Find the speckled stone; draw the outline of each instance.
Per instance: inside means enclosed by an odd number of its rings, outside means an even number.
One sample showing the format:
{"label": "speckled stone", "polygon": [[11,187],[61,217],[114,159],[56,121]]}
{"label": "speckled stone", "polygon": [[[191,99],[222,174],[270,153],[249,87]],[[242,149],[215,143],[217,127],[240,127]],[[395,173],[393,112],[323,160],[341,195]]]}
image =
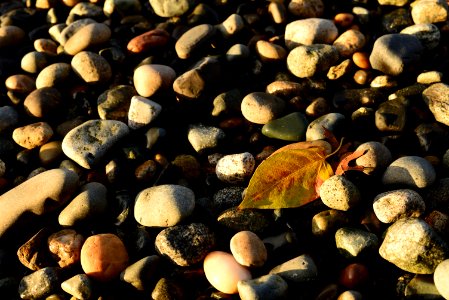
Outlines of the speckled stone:
{"label": "speckled stone", "polygon": [[355,207],[360,201],[360,193],[356,185],[350,181],[345,177],[341,175],[334,175],[329,178],[323,182],[323,183],[320,187],[319,193],[321,198],[324,204],[330,208],[345,211]]}
{"label": "speckled stone", "polygon": [[23,277],[20,282],[18,290],[21,299],[39,299],[48,296],[52,293],[56,291],[59,286],[60,278],[61,277],[59,269],[54,267],[46,267]]}
{"label": "speckled stone", "polygon": [[264,242],[254,233],[250,231],[240,231],[233,236],[230,241],[230,250],[232,254],[238,263],[244,266],[249,267],[262,267],[265,263],[267,259],[267,251],[265,247]]}
{"label": "speckled stone", "polygon": [[344,115],[340,113],[328,113],[314,120],[308,125],[306,133],[306,141],[313,141],[327,138],[326,137],[323,127],[332,132],[336,133],[343,126],[346,119]]}
{"label": "speckled stone", "polygon": [[271,275],[266,275],[256,278],[248,280],[240,280],[237,284],[238,293],[241,300],[246,300],[260,299],[269,300],[282,299],[287,297],[288,293],[288,285],[286,281],[280,276],[275,274],[269,274]]}
{"label": "speckled stone", "polygon": [[328,209],[330,210],[325,210],[321,212],[314,215],[312,219],[312,232],[315,236],[322,237],[327,237],[335,234],[336,230],[345,225],[349,224],[349,216],[345,212],[333,209]]}
{"label": "speckled stone", "polygon": [[386,192],[379,194],[374,198],[373,205],[374,212],[379,220],[384,223],[392,223],[403,217],[420,217],[424,213],[426,206],[424,201],[420,194],[413,190],[407,189],[400,189]]}
{"label": "speckled stone", "polygon": [[61,288],[67,293],[78,299],[82,300],[86,300],[90,299],[93,293],[93,284],[90,278],[85,274],[77,274],[61,283]]}
{"label": "speckled stone", "polygon": [[310,124],[302,112],[294,112],[280,118],[272,120],[263,126],[261,131],[265,136],[282,140],[291,141],[300,141],[304,139],[307,127]]}
{"label": "speckled stone", "polygon": [[359,145],[355,151],[366,151],[366,153],[355,160],[356,165],[364,167],[363,172],[367,174],[373,174],[383,172],[388,165],[392,162],[392,155],[389,149],[383,144],[379,142],[375,141],[370,141]]}
{"label": "speckled stone", "polygon": [[261,234],[271,226],[272,226],[271,217],[259,210],[255,209],[238,209],[237,207],[233,207],[222,212],[217,218],[217,222],[224,227],[237,232],[246,230],[251,231],[257,234]]}
{"label": "speckled stone", "polygon": [[129,284],[139,291],[142,291],[148,288],[149,284],[154,278],[158,269],[160,262],[160,257],[156,255],[150,255],[142,258],[134,263],[130,265],[121,273],[120,278],[123,281]]}
{"label": "speckled stone", "polygon": [[449,279],[449,259],[445,259],[445,260],[439,263],[435,270],[433,277],[435,285],[438,291],[445,299],[449,299],[449,285],[447,284]]}
{"label": "speckled stone", "polygon": [[76,74],[85,82],[89,84],[103,84],[107,82],[112,76],[112,70],[110,65],[107,60],[98,54],[93,52],[87,51],[81,51],[74,56],[71,61],[71,66],[75,74]]}
{"label": "speckled stone", "polygon": [[294,282],[298,283],[302,283],[312,281],[316,279],[318,275],[318,270],[316,265],[311,256],[305,254],[296,257],[281,264],[273,268],[269,272],[269,274],[276,274],[280,276],[285,280]]}
{"label": "speckled stone", "polygon": [[411,16],[415,24],[438,23],[447,21],[449,13],[449,10],[447,2],[443,0],[421,0],[410,3],[411,11]]}
{"label": "speckled stone", "polygon": [[318,18],[305,18],[307,19],[297,20],[292,22],[286,25],[284,39],[285,37],[285,43],[288,49],[292,49],[300,45],[325,44],[330,44],[334,42],[338,35],[338,30],[334,23],[330,20]]}
{"label": "speckled stone", "polygon": [[323,16],[324,11],[324,4],[322,0],[315,0],[311,1],[303,0],[292,0],[288,5],[288,11],[299,19],[314,18]]}
{"label": "speckled stone", "polygon": [[183,299],[184,295],[186,294],[184,290],[178,282],[169,278],[163,277],[159,279],[154,288],[151,294],[152,299],[156,300],[175,299]]}
{"label": "speckled stone", "polygon": [[372,255],[379,245],[378,239],[376,235],[367,231],[361,229],[348,227],[342,227],[336,231],[335,236],[335,240],[336,246],[340,254],[348,258],[352,258],[357,257],[368,254]]}
{"label": "speckled stone", "polygon": [[427,105],[437,121],[446,125],[449,125],[449,85],[444,83],[436,83],[431,85],[423,91],[422,95],[423,99]]}
{"label": "speckled stone", "polygon": [[338,36],[336,40],[332,44],[336,47],[340,57],[350,57],[356,52],[362,50],[366,42],[364,34],[358,30],[349,29]]}
{"label": "speckled stone", "polygon": [[180,16],[184,14],[193,7],[195,1],[189,0],[151,0],[149,2],[151,6],[154,11],[158,16],[167,18],[172,17],[176,17]]}
{"label": "speckled stone", "polygon": [[28,149],[32,149],[44,145],[54,134],[53,130],[50,125],[46,122],[38,122],[35,123],[16,128],[12,133],[12,137],[15,142],[22,147]]}
{"label": "speckled stone", "polygon": [[215,171],[218,179],[224,182],[231,183],[242,183],[246,181],[252,174],[254,170],[255,166],[255,159],[253,155],[247,151],[243,153],[231,154],[223,156],[218,162]]}
{"label": "speckled stone", "polygon": [[241,103],[241,111],[244,117],[249,121],[253,123],[260,124],[265,124],[281,116],[281,114],[285,107],[285,101],[278,97],[267,93],[261,92],[252,92],[244,97]]}
{"label": "speckled stone", "polygon": [[138,95],[134,87],[130,85],[118,85],[106,90],[98,96],[97,101],[97,109],[99,117],[104,120],[115,120],[120,121],[126,123],[128,120],[128,112],[130,108],[130,103],[133,96]]}
{"label": "speckled stone", "polygon": [[434,168],[428,160],[418,156],[403,156],[392,162],[386,169],[382,176],[382,183],[386,185],[397,185],[421,188],[427,187],[433,184],[436,178],[436,173]]}
{"label": "speckled stone", "polygon": [[158,117],[162,110],[162,106],[158,103],[149,99],[139,96],[133,96],[129,107],[128,116],[128,124],[129,128],[134,129],[138,129],[146,126],[150,124]]}
{"label": "speckled stone", "polygon": [[307,78],[312,77],[321,73],[327,73],[330,67],[334,65],[338,60],[339,56],[337,48],[335,46],[324,44],[319,44],[317,43],[312,45],[300,45],[290,51],[287,57],[287,68],[292,74],[300,78]]}
{"label": "speckled stone", "polygon": [[429,72],[424,72],[419,74],[417,78],[417,82],[421,84],[429,84],[438,83],[442,81],[443,79],[443,73],[442,73],[438,71],[427,71]]}

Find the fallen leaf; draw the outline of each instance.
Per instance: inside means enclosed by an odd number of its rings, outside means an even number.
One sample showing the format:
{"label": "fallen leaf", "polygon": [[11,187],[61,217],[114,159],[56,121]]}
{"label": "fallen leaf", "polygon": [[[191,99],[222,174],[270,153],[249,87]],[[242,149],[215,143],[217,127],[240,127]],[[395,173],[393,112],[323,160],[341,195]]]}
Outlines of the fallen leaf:
{"label": "fallen leaf", "polygon": [[351,153],[347,153],[337,166],[335,173],[337,175],[341,175],[345,172],[349,170],[354,170],[361,171],[365,170],[363,166],[353,165],[355,166],[349,166],[350,162],[362,156],[368,151],[367,149],[363,150],[362,149]]}
{"label": "fallen leaf", "polygon": [[298,207],[308,203],[318,198],[320,185],[328,178],[333,175],[333,171],[326,159],[326,149],[321,147],[314,147],[305,149],[291,149],[283,150],[271,155],[258,166],[251,178],[243,200],[239,207],[240,209],[248,208],[271,209],[289,208]]}
{"label": "fallen leaf", "polygon": [[321,148],[323,152],[327,155],[331,154],[332,150],[332,148],[330,144],[326,141],[322,140],[316,140],[312,141],[303,141],[290,144],[284,146],[278,149],[270,155],[274,155],[282,151],[288,150],[299,149],[300,149]]}

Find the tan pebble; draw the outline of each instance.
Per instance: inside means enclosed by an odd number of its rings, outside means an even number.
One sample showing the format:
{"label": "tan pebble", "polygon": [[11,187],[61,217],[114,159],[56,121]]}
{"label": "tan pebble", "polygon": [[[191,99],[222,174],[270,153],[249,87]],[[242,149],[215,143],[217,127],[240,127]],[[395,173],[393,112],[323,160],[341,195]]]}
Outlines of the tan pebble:
{"label": "tan pebble", "polygon": [[141,96],[145,97],[149,97],[153,95],[160,90],[165,90],[170,89],[176,77],[175,71],[170,67],[165,65],[153,64],[146,64],[148,65],[143,65],[137,68],[134,72],[133,78],[134,82],[134,86],[136,90]]}
{"label": "tan pebble", "polygon": [[22,127],[16,128],[13,132],[12,136],[14,141],[19,145],[27,149],[32,149],[44,145],[53,135],[53,131],[49,124],[45,122],[38,122],[36,123],[30,124]]}
{"label": "tan pebble", "polygon": [[359,70],[357,71],[356,71],[353,77],[354,81],[358,84],[360,85],[364,85],[368,83],[370,79],[371,75],[367,70]]}
{"label": "tan pebble", "polygon": [[170,38],[170,36],[168,32],[164,30],[160,29],[154,29],[135,37],[128,42],[127,47],[129,52],[135,53],[139,53],[147,51],[152,48],[159,47],[163,46],[167,44]]}
{"label": "tan pebble", "polygon": [[260,124],[265,124],[274,119],[279,118],[285,107],[285,101],[278,97],[267,93],[259,92],[254,92],[249,94],[244,97],[241,103],[241,111],[244,117],[249,121],[253,123]]}
{"label": "tan pebble", "polygon": [[343,28],[347,28],[353,25],[354,17],[354,15],[350,13],[339,13],[335,15],[333,20],[336,25]]}
{"label": "tan pebble", "polygon": [[441,82],[443,79],[443,73],[436,71],[427,71],[429,72],[424,72],[418,75],[417,80],[418,83],[425,84],[429,84]]}
{"label": "tan pebble", "polygon": [[74,55],[84,50],[89,47],[100,45],[110,40],[111,35],[111,31],[109,27],[102,23],[92,23],[87,25],[86,25],[80,29],[72,36],[69,39],[64,46],[64,51],[70,55]]}
{"label": "tan pebble", "polygon": [[6,25],[8,26],[4,26],[0,27],[0,49],[5,47],[9,47],[19,45],[25,38],[26,34],[24,30],[17,26],[11,25]]}
{"label": "tan pebble", "polygon": [[70,65],[66,63],[54,63],[44,68],[38,75],[36,79],[36,88],[53,87],[66,83],[69,78],[71,74],[72,69]]}
{"label": "tan pebble", "polygon": [[36,89],[29,94],[25,99],[23,104],[26,112],[29,115],[37,118],[50,117],[58,113],[58,109],[60,108],[61,100],[62,97],[60,93],[56,88],[48,87]]}
{"label": "tan pebble", "polygon": [[52,164],[59,160],[61,158],[63,154],[62,150],[61,141],[51,141],[41,146],[39,150],[39,158],[42,165],[47,166]]}
{"label": "tan pebble", "polygon": [[10,91],[19,93],[23,94],[27,94],[34,90],[35,88],[35,80],[31,77],[27,75],[19,74],[15,75],[13,75],[8,77],[5,82],[5,84],[6,88]]}
{"label": "tan pebble", "polygon": [[61,268],[72,266],[80,262],[80,254],[84,239],[82,235],[78,234],[75,230],[71,229],[64,229],[49,236],[47,241],[49,250],[58,263]]}
{"label": "tan pebble", "polygon": [[287,55],[287,52],[282,46],[271,43],[263,40],[259,40],[256,44],[256,50],[262,62],[270,62],[286,60],[285,59]]}
{"label": "tan pebble", "polygon": [[107,60],[98,54],[93,52],[87,51],[81,51],[74,56],[71,61],[71,66],[74,72],[85,82],[89,84],[101,84],[107,82],[112,76],[112,71],[110,66]]}
{"label": "tan pebble", "polygon": [[268,6],[268,11],[273,19],[274,23],[279,24],[286,22],[287,18],[287,10],[284,4],[285,3],[273,1]]}
{"label": "tan pebble", "polygon": [[339,53],[342,57],[350,57],[356,52],[362,49],[365,44],[365,36],[359,30],[349,29],[341,34],[334,42],[333,44],[337,49]]}
{"label": "tan pebble", "polygon": [[206,278],[213,287],[222,292],[228,294],[235,294],[238,292],[237,287],[237,283],[241,280],[248,280],[252,278],[250,271],[236,261],[232,254],[221,251],[212,251],[204,259],[203,267]]}
{"label": "tan pebble", "polygon": [[264,265],[267,259],[267,251],[265,246],[262,240],[254,233],[250,231],[240,231],[233,236],[230,241],[230,249],[232,254],[238,263],[244,266],[249,267],[260,267]]}
{"label": "tan pebble", "polygon": [[362,300],[363,298],[361,293],[357,291],[353,290],[348,290],[342,293],[338,296],[337,300]]}
{"label": "tan pebble", "polygon": [[362,69],[369,69],[371,68],[369,60],[369,54],[365,52],[357,52],[357,51],[353,53],[352,58],[353,61],[356,66]]}
{"label": "tan pebble", "polygon": [[99,234],[88,237],[82,247],[80,257],[82,270],[90,277],[99,281],[104,282],[110,281],[117,278],[123,270],[125,270],[128,265],[129,259],[125,246],[118,236],[108,233],[103,234]]}
{"label": "tan pebble", "polygon": [[33,44],[36,51],[45,53],[49,55],[53,56],[57,54],[57,51],[58,45],[53,41],[54,40],[41,38],[42,39],[39,39],[35,40]]}
{"label": "tan pebble", "polygon": [[319,98],[314,99],[311,103],[306,109],[305,111],[308,116],[314,117],[316,118],[324,115],[330,112],[330,106],[326,99],[322,97],[317,97]]}
{"label": "tan pebble", "polygon": [[273,95],[285,98],[290,98],[300,93],[304,88],[305,87],[301,84],[296,82],[290,81],[275,81],[266,86],[266,92]]}
{"label": "tan pebble", "polygon": [[21,69],[32,74],[40,72],[43,69],[48,65],[47,57],[44,53],[36,51],[33,51],[26,54],[22,57],[21,64]]}
{"label": "tan pebble", "polygon": [[35,5],[36,8],[39,9],[49,9],[55,6],[57,2],[56,0],[36,0]]}

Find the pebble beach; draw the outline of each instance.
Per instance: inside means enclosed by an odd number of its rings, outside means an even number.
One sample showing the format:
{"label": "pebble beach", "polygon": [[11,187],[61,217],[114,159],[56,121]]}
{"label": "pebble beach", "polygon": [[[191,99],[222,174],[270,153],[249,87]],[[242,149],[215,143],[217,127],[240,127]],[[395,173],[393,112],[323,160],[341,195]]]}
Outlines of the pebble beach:
{"label": "pebble beach", "polygon": [[[281,0],[259,1],[216,0],[12,0],[0,4],[0,299],[92,300],[176,300],[274,300],[449,299],[449,8],[447,0]],[[321,149],[331,156],[333,170],[346,153],[362,153],[351,161],[344,172],[336,172],[317,187],[318,199],[293,207],[239,208],[256,169],[280,148],[296,143]]]}

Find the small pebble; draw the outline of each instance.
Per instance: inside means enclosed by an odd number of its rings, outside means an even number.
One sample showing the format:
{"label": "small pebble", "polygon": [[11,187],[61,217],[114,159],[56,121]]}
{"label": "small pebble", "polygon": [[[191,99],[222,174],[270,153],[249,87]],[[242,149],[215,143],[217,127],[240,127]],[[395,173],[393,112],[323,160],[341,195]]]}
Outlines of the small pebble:
{"label": "small pebble", "polygon": [[64,51],[69,55],[75,55],[80,52],[88,48],[94,46],[98,46],[110,40],[111,34],[111,30],[106,24],[94,22],[83,26],[83,27],[76,31],[67,41],[64,45]]}
{"label": "small pebble", "polygon": [[253,123],[260,124],[265,124],[281,116],[281,114],[285,107],[285,102],[280,98],[276,96],[266,93],[260,92],[254,92],[246,95],[243,99],[241,103],[241,111],[244,117],[249,121]]}
{"label": "small pebble", "polygon": [[328,209],[330,210],[325,210],[321,212],[314,215],[312,219],[312,233],[316,236],[322,237],[326,237],[332,235],[334,235],[337,229],[349,223],[349,219],[347,214],[345,212],[333,209]]}
{"label": "small pebble", "polygon": [[30,93],[28,95],[25,99],[23,104],[27,113],[28,114],[33,117],[40,118],[52,117],[60,113],[61,106],[62,102],[62,96],[60,92],[56,88],[52,87],[44,87],[36,89]]}
{"label": "small pebble", "polygon": [[330,67],[334,65],[338,60],[339,56],[337,48],[334,46],[323,44],[314,44],[312,45],[304,45],[298,46],[289,52],[287,59],[287,67],[292,74],[300,78],[308,78],[328,71]]}
{"label": "small pebble", "polygon": [[286,281],[280,276],[275,274],[271,274],[269,275],[265,275],[257,278],[246,280],[242,280],[238,281],[237,286],[238,292],[240,299],[244,300],[263,299],[269,300],[282,299],[287,297],[288,285]]}
{"label": "small pebble", "polygon": [[253,155],[247,151],[243,153],[224,155],[217,163],[215,171],[218,179],[224,182],[231,183],[243,183],[252,175],[255,168],[255,160]]}
{"label": "small pebble", "polygon": [[133,53],[141,53],[157,48],[164,46],[168,43],[170,37],[168,32],[164,30],[160,29],[154,29],[149,31],[135,37],[128,42],[127,46],[127,50]]}
{"label": "small pebble", "polygon": [[16,93],[23,94],[27,95],[35,89],[35,80],[31,77],[29,75],[17,74],[18,75],[13,75],[8,77],[5,81],[5,86],[8,90]]}
{"label": "small pebble", "polygon": [[449,94],[447,94],[449,90],[449,85],[444,83],[436,83],[431,85],[422,92],[422,96],[424,101],[429,108],[433,115],[437,121],[446,125],[449,125],[449,121],[448,112],[447,106],[449,102]]}
{"label": "small pebble", "polygon": [[376,235],[367,231],[356,228],[346,227],[342,227],[336,231],[335,236],[335,240],[336,246],[339,252],[345,257],[350,258],[358,257],[363,255],[376,253],[372,250],[377,250],[379,243],[378,239]]}
{"label": "small pebble", "polygon": [[162,106],[156,102],[140,96],[132,96],[128,114],[128,127],[132,129],[138,129],[145,126],[149,125],[152,121],[156,119],[162,110]]}
{"label": "small pebble", "polygon": [[403,189],[399,190],[395,190],[382,193],[377,195],[374,199],[373,208],[377,218],[384,223],[392,223],[403,217],[420,217],[424,213],[426,206],[424,201],[420,194],[410,189]]}
{"label": "small pebble", "polygon": [[410,3],[411,11],[411,16],[415,24],[420,24],[435,23],[444,22],[448,19],[449,11],[447,2],[440,0],[427,0],[425,1],[415,1]]}
{"label": "small pebble", "polygon": [[152,299],[156,300],[173,299],[184,299],[185,292],[184,290],[180,285],[180,284],[173,280],[169,279],[165,277],[161,277],[163,278],[159,279],[154,288],[151,294]]}
{"label": "small pebble", "polygon": [[417,83],[426,84],[430,84],[437,83],[441,82],[443,78],[443,74],[441,72],[437,71],[427,71],[429,72],[424,72],[419,74],[417,78]]}
{"label": "small pebble", "polygon": [[172,85],[176,77],[175,71],[170,67],[165,65],[151,64],[144,64],[135,69],[133,76],[134,85],[137,92],[143,97],[149,97],[153,96],[156,92],[161,91],[165,91],[172,87]]}
{"label": "small pebble", "polygon": [[325,6],[322,0],[304,1],[306,0],[292,0],[288,5],[288,11],[299,19],[312,18],[320,17],[323,15]]}
{"label": "small pebble", "polygon": [[188,135],[187,136],[188,140],[196,152],[200,152],[209,149],[216,148],[219,144],[219,142],[225,138],[225,132],[221,129],[216,127],[206,126],[201,124],[196,125],[191,125],[188,131]]}
{"label": "small pebble", "polygon": [[179,58],[183,59],[187,59],[192,55],[206,43],[214,36],[216,32],[215,27],[209,24],[202,24],[194,27],[185,32],[177,41],[175,45],[175,49],[177,54]]}
{"label": "small pebble", "polygon": [[47,66],[48,66],[48,62],[47,55],[41,52],[36,51],[32,51],[24,55],[21,60],[21,66],[22,70],[26,71],[26,72],[34,74],[38,73]]}
{"label": "small pebble", "polygon": [[370,69],[371,67],[369,60],[369,54],[365,52],[361,52],[357,51],[352,54],[352,60],[356,66],[362,69]]}
{"label": "small pebble", "polygon": [[54,63],[45,67],[45,68],[40,71],[36,79],[36,88],[53,87],[58,87],[66,83],[69,79],[72,74],[72,68],[70,64],[62,62]]}
{"label": "small pebble", "polygon": [[367,151],[362,156],[358,157],[355,161],[356,165],[364,167],[363,172],[367,174],[373,174],[383,172],[386,168],[392,161],[392,155],[389,149],[383,144],[379,142],[375,141],[370,141],[362,144],[357,147],[355,151]]}
{"label": "small pebble", "polygon": [[89,84],[103,84],[107,82],[112,76],[112,72],[111,67],[105,58],[93,52],[87,51],[81,51],[74,56],[71,61],[71,65],[74,72],[85,82]]}
{"label": "small pebble", "polygon": [[230,250],[236,261],[240,264],[247,267],[260,267],[264,265],[267,259],[267,251],[264,244],[260,238],[254,233],[250,231],[240,231],[233,236],[230,241]]}
{"label": "small pebble", "polygon": [[131,100],[133,96],[137,95],[137,93],[133,86],[129,85],[117,85],[105,91],[98,96],[97,101],[97,108],[99,117],[103,120],[115,120],[127,123],[130,107]]}
{"label": "small pebble", "polygon": [[432,299],[440,299],[441,296],[436,287],[434,283],[432,274],[428,275],[420,275],[418,274],[413,277],[407,285],[404,292],[405,296],[409,298]]}
{"label": "small pebble", "polygon": [[329,178],[323,182],[323,183],[320,187],[319,193],[322,200],[324,204],[330,208],[339,210],[346,211],[352,208],[357,205],[360,201],[360,193],[356,185],[350,181],[345,177],[341,175],[334,175]]}
{"label": "small pebble", "polygon": [[286,25],[285,30],[285,44],[287,48],[291,50],[296,47],[300,45],[327,44],[332,44],[338,35],[338,30],[334,23],[330,20],[318,18],[305,18],[307,19],[297,20],[292,22]]}
{"label": "small pebble", "polygon": [[16,128],[13,132],[12,137],[15,142],[22,147],[27,149],[31,149],[39,147],[45,144],[53,135],[53,130],[48,123],[44,122],[35,123]]}
{"label": "small pebble", "polygon": [[283,61],[287,56],[287,52],[282,46],[271,43],[267,41],[262,40],[258,40],[256,44],[256,48],[255,48],[258,55],[262,62],[274,62]]}
{"label": "small pebble", "polygon": [[429,23],[424,23],[422,24],[415,24],[402,29],[400,33],[405,34],[409,34],[415,36],[420,40],[422,44],[427,50],[431,50],[435,48],[439,45],[441,36],[440,31],[436,25]]}
{"label": "small pebble", "polygon": [[120,276],[121,280],[128,283],[136,289],[142,291],[148,288],[148,283],[152,281],[155,277],[158,268],[160,264],[160,258],[156,255],[151,255],[143,258],[130,265],[122,272]]}
{"label": "small pebble", "polygon": [[244,28],[244,21],[242,17],[238,14],[232,14],[227,18],[222,22],[222,23],[217,26],[217,28],[221,33],[224,38],[229,38],[234,35],[235,35],[239,32]]}
{"label": "small pebble", "polygon": [[369,279],[369,271],[367,267],[363,264],[359,263],[351,263],[344,268],[340,273],[340,277],[339,280],[340,284],[349,289],[353,289],[361,287],[367,283]]}
{"label": "small pebble", "polygon": [[44,53],[50,56],[53,56],[57,54],[57,44],[53,41],[54,40],[41,38],[36,40],[33,43],[33,45],[36,51]]}
{"label": "small pebble", "polygon": [[307,127],[309,123],[304,115],[300,112],[294,112],[285,116],[270,121],[263,126],[261,133],[268,137],[289,141],[300,141],[304,139]]}
{"label": "small pebble", "polygon": [[362,294],[360,292],[353,290],[348,290],[346,291],[345,291],[338,296],[337,300],[362,300],[363,298]]}
{"label": "small pebble", "polygon": [[80,262],[80,255],[82,246],[84,242],[84,237],[72,229],[64,229],[50,235],[47,240],[48,248],[54,258],[57,260],[59,267],[63,268],[68,267],[72,267]]}
{"label": "small pebble", "polygon": [[5,26],[1,26],[0,29],[0,48],[12,47],[20,45],[24,40],[26,36],[26,35],[25,31],[21,28],[17,26],[13,25],[7,25]]}
{"label": "small pebble", "polygon": [[160,17],[170,18],[171,17],[176,17],[184,15],[188,11],[193,8],[193,2],[186,0],[149,0],[151,7],[154,11],[154,13]]}
{"label": "small pebble", "polygon": [[327,138],[326,137],[323,127],[332,132],[336,132],[341,129],[345,121],[345,116],[340,113],[336,113],[332,112],[324,115],[314,120],[308,125],[306,133],[306,141],[313,141]]}
{"label": "small pebble", "polygon": [[85,274],[78,274],[66,280],[61,283],[61,288],[67,293],[78,299],[82,300],[86,300],[90,299],[93,293],[93,285],[89,277]]}
{"label": "small pebble", "polygon": [[355,53],[359,51],[364,47],[365,43],[365,37],[362,32],[353,29],[349,29],[338,36],[336,40],[332,44],[336,47],[340,57],[351,57]]}

